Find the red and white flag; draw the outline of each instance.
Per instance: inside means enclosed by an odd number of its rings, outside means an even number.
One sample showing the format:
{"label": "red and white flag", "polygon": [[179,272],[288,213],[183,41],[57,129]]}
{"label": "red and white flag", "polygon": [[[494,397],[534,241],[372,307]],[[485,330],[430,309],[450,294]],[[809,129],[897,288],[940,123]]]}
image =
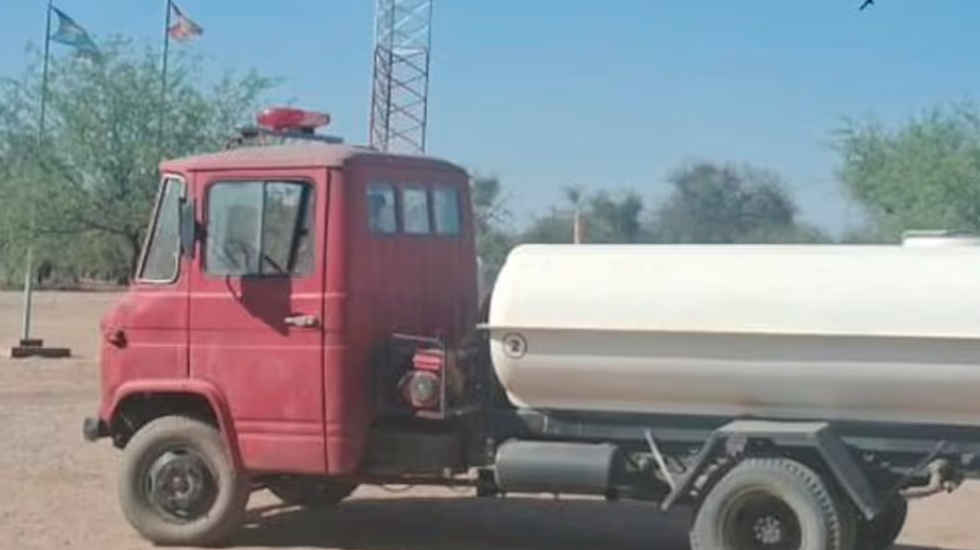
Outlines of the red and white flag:
{"label": "red and white flag", "polygon": [[203,28],[188,17],[182,12],[175,2],[170,2],[170,7],[172,10],[172,14],[176,22],[168,28],[168,33],[171,38],[180,42],[185,42],[203,34]]}

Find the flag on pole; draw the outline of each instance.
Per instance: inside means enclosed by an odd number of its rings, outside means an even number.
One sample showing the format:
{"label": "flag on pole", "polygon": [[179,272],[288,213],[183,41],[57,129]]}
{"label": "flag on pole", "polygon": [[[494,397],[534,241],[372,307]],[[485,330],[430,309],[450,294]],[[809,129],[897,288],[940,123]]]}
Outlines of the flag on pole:
{"label": "flag on pole", "polygon": [[175,2],[170,2],[170,7],[177,22],[168,29],[168,33],[171,38],[180,42],[185,42],[203,34],[203,28],[184,14],[176,4]]}
{"label": "flag on pole", "polygon": [[100,59],[100,54],[98,48],[83,27],[78,24],[70,17],[60,10],[52,6],[51,8],[58,18],[58,27],[54,33],[50,36],[50,40],[63,44],[74,47],[79,55],[86,56],[95,59]]}

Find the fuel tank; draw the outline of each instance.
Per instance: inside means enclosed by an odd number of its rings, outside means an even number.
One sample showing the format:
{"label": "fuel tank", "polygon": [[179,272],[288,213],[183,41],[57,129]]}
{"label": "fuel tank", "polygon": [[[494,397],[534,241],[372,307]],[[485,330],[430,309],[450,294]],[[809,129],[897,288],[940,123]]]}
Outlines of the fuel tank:
{"label": "fuel tank", "polygon": [[493,365],[512,402],[519,407],[551,410],[741,416],[980,426],[980,251],[977,247],[717,245],[525,245],[512,250],[495,284],[488,321]]}

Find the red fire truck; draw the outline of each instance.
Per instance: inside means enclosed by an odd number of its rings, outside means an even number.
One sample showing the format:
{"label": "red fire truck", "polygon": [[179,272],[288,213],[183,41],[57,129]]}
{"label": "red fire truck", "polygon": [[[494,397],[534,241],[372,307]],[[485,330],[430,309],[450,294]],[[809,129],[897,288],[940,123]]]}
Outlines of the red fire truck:
{"label": "red fire truck", "polygon": [[[162,544],[213,544],[228,538],[241,523],[250,491],[266,487],[288,503],[310,506],[338,503],[359,484],[400,483],[473,486],[478,497],[525,492],[584,494],[694,505],[693,549],[879,550],[892,544],[905,521],[906,499],[955,488],[964,477],[980,475],[980,419],[974,416],[974,344],[927,337],[809,334],[794,278],[767,283],[768,268],[746,275],[732,296],[760,305],[732,312],[723,299],[725,266],[774,261],[773,253],[744,250],[736,257],[686,248],[660,265],[688,265],[673,276],[650,263],[675,252],[593,247],[527,249],[513,254],[489,304],[478,302],[476,253],[467,175],[460,167],[434,158],[387,154],[313,133],[328,117],[295,109],[273,109],[221,152],[162,162],[161,185],[135,282],[103,320],[101,407],[82,427],[87,440],[107,437],[123,451],[119,495],[127,519],[145,538]],[[819,256],[784,249],[780,266],[816,262],[841,291],[857,295],[848,251]],[[755,313],[799,324],[801,330],[788,335],[751,333]],[[889,394],[908,405],[900,416],[886,394],[871,399],[856,387],[908,383]],[[918,387],[944,391],[945,399],[910,401]],[[824,304],[826,318],[862,320],[826,308],[849,308],[847,300]],[[881,250],[881,261],[922,264],[907,254]],[[860,374],[863,368],[903,373],[888,380]],[[963,383],[950,386],[942,376],[957,374]],[[898,317],[891,323],[919,323],[915,317]],[[974,257],[947,255],[954,265]],[[718,327],[696,332],[708,320]]]}

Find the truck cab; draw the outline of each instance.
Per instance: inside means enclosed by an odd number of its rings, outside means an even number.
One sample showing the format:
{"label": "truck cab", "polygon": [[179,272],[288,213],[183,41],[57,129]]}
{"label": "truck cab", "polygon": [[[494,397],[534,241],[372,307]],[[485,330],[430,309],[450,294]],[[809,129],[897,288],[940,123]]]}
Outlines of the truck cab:
{"label": "truck cab", "polygon": [[[467,173],[455,165],[435,159],[384,154],[376,150],[313,139],[299,139],[287,144],[246,147],[167,161],[160,165],[161,183],[141,259],[131,288],[102,320],[102,400],[97,419],[86,420],[87,437],[110,436],[122,448],[145,424],[163,415],[184,415],[218,426],[233,463],[250,476],[285,473],[340,477],[354,475],[364,463],[371,429],[387,417],[411,419],[419,413],[442,414],[447,406],[442,373],[413,379],[410,357],[427,348],[437,371],[445,363],[445,344],[462,337],[477,320],[477,278]],[[386,363],[401,342],[410,348],[408,366],[395,372],[390,388],[378,388],[379,363]],[[412,404],[411,388],[428,393]]]}

